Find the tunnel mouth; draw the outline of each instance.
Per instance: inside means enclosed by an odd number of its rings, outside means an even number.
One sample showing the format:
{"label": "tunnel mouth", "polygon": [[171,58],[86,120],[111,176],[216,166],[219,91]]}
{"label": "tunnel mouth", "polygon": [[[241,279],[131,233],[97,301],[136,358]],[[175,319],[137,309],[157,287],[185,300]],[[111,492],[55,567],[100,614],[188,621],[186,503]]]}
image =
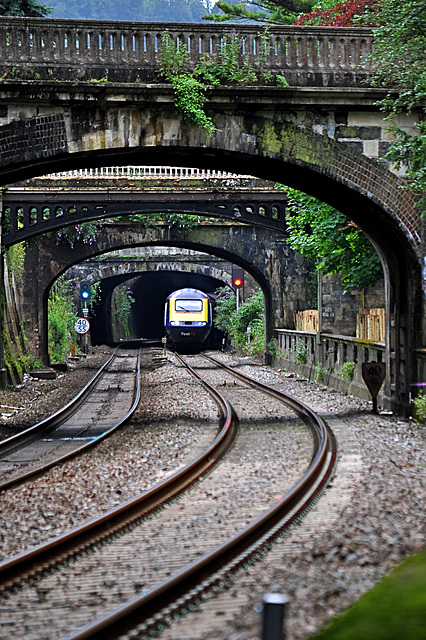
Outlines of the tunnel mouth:
{"label": "tunnel mouth", "polygon": [[[93,346],[104,344],[114,345],[124,340],[132,340],[136,344],[142,341],[154,341],[161,346],[161,339],[165,336],[164,325],[164,314],[166,299],[173,291],[187,287],[201,290],[214,300],[218,288],[225,286],[224,282],[214,277],[199,274],[174,271],[158,271],[142,273],[112,276],[101,281],[101,291],[99,299],[94,305],[91,321],[91,337]],[[120,311],[111,304],[113,293],[117,287],[127,288],[135,301],[131,306],[131,311],[126,327],[120,323]],[[223,332],[213,328],[211,334],[211,338],[206,344],[200,345],[202,349],[209,348],[219,348],[222,342]]]}

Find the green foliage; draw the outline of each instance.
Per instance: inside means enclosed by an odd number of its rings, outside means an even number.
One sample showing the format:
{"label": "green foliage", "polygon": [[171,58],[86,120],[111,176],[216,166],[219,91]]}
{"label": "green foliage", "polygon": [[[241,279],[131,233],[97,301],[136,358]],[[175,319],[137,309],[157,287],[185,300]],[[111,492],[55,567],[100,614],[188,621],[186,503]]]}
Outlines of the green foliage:
{"label": "green foliage", "polygon": [[214,13],[204,16],[203,19],[219,22],[230,21],[234,22],[236,21],[268,23],[273,24],[293,24],[300,13],[310,11],[314,5],[314,0],[249,0],[243,4],[232,4],[219,0],[215,6],[222,11],[220,14]]}
{"label": "green foliage", "polygon": [[[205,113],[206,93],[207,87],[226,84],[251,85],[256,83],[259,77],[251,65],[249,57],[244,51],[244,40],[234,29],[229,33],[224,35],[221,39],[216,52],[202,55],[192,71],[187,46],[181,43],[175,44],[168,32],[164,32],[162,36],[160,73],[165,80],[173,85],[176,109],[184,116],[185,120],[203,128],[209,133],[213,133],[215,129],[212,119]],[[269,51],[269,36],[266,29],[259,36],[259,72],[265,81],[272,81],[272,75],[264,73],[264,62]],[[282,86],[286,86],[284,77],[280,76],[278,83]]]}
{"label": "green foliage", "polygon": [[[263,352],[265,347],[265,339],[264,326],[265,322],[263,293],[260,289],[252,294],[247,301],[241,303],[238,310],[236,308],[236,298],[234,292],[226,288],[217,289],[218,297],[215,304],[215,318],[214,323],[217,328],[227,333],[234,344],[239,348],[246,352],[256,356]],[[250,333],[247,331],[250,325]]]}
{"label": "green foliage", "polygon": [[356,363],[352,362],[344,362],[341,367],[340,371],[336,371],[337,374],[341,376],[344,380],[351,381],[353,381],[355,369],[356,369]]}
{"label": "green foliage", "polygon": [[157,222],[164,223],[171,228],[192,229],[198,226],[201,220],[199,216],[190,214],[170,213],[155,213],[153,214],[131,214],[125,218],[130,222],[135,222],[141,225],[145,228],[154,228]]}
{"label": "green foliage", "polygon": [[[426,67],[424,61],[426,46],[426,3],[422,0],[382,0],[380,14],[382,26],[374,30],[375,46],[371,57],[375,64],[374,81],[376,85],[391,89],[385,98],[378,103],[391,122],[390,129],[395,136],[395,140],[385,158],[399,168],[405,165],[408,169],[407,177],[411,188],[417,191],[426,191],[426,133],[424,101],[426,97]],[[416,108],[419,112],[419,120],[414,134],[408,133],[397,119],[398,114],[411,114]],[[426,198],[420,204],[426,209]]]}
{"label": "green foliage", "polygon": [[315,371],[316,369],[316,380],[320,382],[324,381],[325,375],[325,371],[324,366],[322,362],[319,362],[316,366]]}
{"label": "green foliage", "polygon": [[89,310],[89,312],[93,313],[95,305],[97,304],[100,298],[101,290],[101,281],[96,281],[98,282],[91,283],[91,296],[88,302],[86,303]]}
{"label": "green foliage", "polygon": [[188,74],[182,74],[175,77],[172,83],[174,87],[175,105],[178,110],[188,122],[205,129],[210,133],[214,132],[215,128],[212,119],[204,112],[204,105],[207,99],[204,93],[205,86],[192,75]]}
{"label": "green foliage", "polygon": [[0,16],[25,17],[42,17],[52,13],[52,9],[38,3],[34,0],[0,0]]}
{"label": "green foliage", "polygon": [[20,341],[12,342],[6,332],[7,331],[3,331],[4,359],[5,368],[12,374],[17,374],[22,379],[23,374],[31,369],[34,365],[34,357],[29,352],[26,346],[26,340],[24,336],[24,346],[20,345]]}
{"label": "green foliage", "polygon": [[284,76],[280,75],[277,75],[276,78],[276,82],[277,86],[289,87],[289,84],[287,80]]}
{"label": "green foliage", "polygon": [[91,245],[96,241],[97,234],[104,225],[111,223],[111,220],[97,220],[95,221],[84,222],[78,224],[60,229],[56,234],[56,244],[59,244],[63,241],[68,242],[73,249],[77,242],[80,242]]}
{"label": "green foliage", "polygon": [[289,199],[288,212],[286,216],[288,235],[288,242],[291,247],[306,257],[316,260],[316,268],[326,274],[336,273],[341,275],[342,282],[347,288],[362,288],[376,284],[384,276],[379,257],[373,246],[356,225],[332,207],[302,192],[286,188]]}
{"label": "green foliage", "polygon": [[74,328],[75,320],[77,316],[77,311],[74,302],[75,282],[68,280],[63,276],[60,276],[51,289],[48,301],[48,347],[50,356],[53,362],[60,362],[64,360],[69,352],[70,343],[76,341],[76,334]]}
{"label": "green foliage", "polygon": [[367,639],[386,640],[418,640],[424,636],[424,630],[426,626],[426,550],[424,550],[408,559],[386,576],[358,601],[311,638],[311,640],[363,640]]}
{"label": "green foliage", "polygon": [[330,26],[337,27],[376,26],[378,23],[378,16],[381,0],[320,0],[314,7],[313,11],[307,14],[301,15],[295,23],[298,26]]}
{"label": "green foliage", "polygon": [[24,267],[26,246],[24,242],[20,242],[5,249],[5,255],[6,263],[8,268],[9,274],[13,275],[17,283],[21,281],[24,273]]}
{"label": "green foliage", "polygon": [[280,350],[278,346],[278,342],[276,338],[272,338],[268,343],[266,349],[267,347],[267,351],[271,356],[273,358],[277,357],[279,354]]}
{"label": "green foliage", "polygon": [[295,362],[298,364],[306,364],[308,359],[308,348],[301,339],[297,339],[295,344],[292,349],[292,352],[295,358]]}
{"label": "green foliage", "polygon": [[112,318],[113,325],[118,333],[120,327],[123,332],[125,340],[130,338],[130,333],[129,322],[131,314],[131,308],[135,301],[132,290],[126,285],[120,285],[114,289],[113,297]]}
{"label": "green foliage", "polygon": [[181,43],[177,47],[168,32],[164,32],[162,36],[161,59],[161,73],[165,79],[173,85],[175,100],[175,105],[178,111],[183,114],[184,118],[188,121],[196,125],[206,129],[210,133],[215,130],[212,120],[207,115],[204,109],[204,105],[207,100],[205,93],[205,87],[201,81],[196,78],[197,74],[186,70],[189,65],[189,56],[187,46]]}
{"label": "green foliage", "polygon": [[230,320],[236,309],[236,297],[234,291],[226,287],[217,289],[218,296],[215,302],[215,312],[214,325],[221,331],[228,333],[230,325]]}
{"label": "green foliage", "polygon": [[414,398],[413,402],[415,409],[415,418],[417,422],[422,423],[426,423],[426,394],[421,393],[415,398]]}

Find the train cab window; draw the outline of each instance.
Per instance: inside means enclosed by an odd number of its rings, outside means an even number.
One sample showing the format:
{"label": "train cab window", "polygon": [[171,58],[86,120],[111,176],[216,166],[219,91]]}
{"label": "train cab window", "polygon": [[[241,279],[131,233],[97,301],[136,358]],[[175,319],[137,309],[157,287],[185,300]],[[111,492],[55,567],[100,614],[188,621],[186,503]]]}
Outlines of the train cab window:
{"label": "train cab window", "polygon": [[202,311],[202,300],[188,299],[175,299],[175,312],[198,312]]}

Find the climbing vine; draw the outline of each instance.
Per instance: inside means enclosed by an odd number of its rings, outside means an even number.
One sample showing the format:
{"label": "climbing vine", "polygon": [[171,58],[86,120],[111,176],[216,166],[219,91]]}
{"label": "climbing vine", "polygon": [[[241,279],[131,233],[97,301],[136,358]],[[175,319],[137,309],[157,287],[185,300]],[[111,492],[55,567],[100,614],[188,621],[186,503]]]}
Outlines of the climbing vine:
{"label": "climbing vine", "polygon": [[108,224],[111,224],[112,220],[99,220],[80,223],[73,226],[65,227],[56,232],[56,245],[60,244],[63,241],[68,242],[72,249],[78,241],[80,242],[91,245],[95,243],[97,238],[97,234],[102,227]]}
{"label": "climbing vine", "polygon": [[135,301],[132,290],[126,285],[121,285],[115,288],[113,296],[113,305],[112,310],[113,324],[117,332],[121,329],[124,334],[125,339],[130,339],[130,331],[129,322],[131,314],[131,309]]}
{"label": "climbing vine", "polygon": [[20,242],[22,243],[17,243],[5,249],[5,254],[6,264],[7,264],[9,275],[13,275],[17,283],[21,281],[24,273],[24,267],[26,246],[25,242]]}
{"label": "climbing vine", "polygon": [[153,228],[157,222],[164,223],[171,228],[192,229],[196,227],[201,221],[200,216],[191,214],[169,213],[158,213],[154,214],[130,214],[126,219],[130,222],[135,222],[146,228]]}
{"label": "climbing vine", "polygon": [[[207,87],[216,86],[223,84],[252,85],[258,82],[261,77],[265,83],[273,81],[272,73],[265,71],[264,65],[270,49],[268,30],[265,26],[264,31],[258,34],[258,72],[254,70],[246,51],[244,38],[234,29],[229,33],[223,36],[215,52],[202,54],[195,67],[191,69],[190,56],[187,45],[181,42],[175,43],[167,31],[163,33],[160,52],[161,60],[161,67],[160,72],[163,78],[173,86],[176,109],[184,116],[185,120],[203,128],[209,133],[213,133],[215,129],[212,119],[206,114],[205,105],[208,100],[206,94]],[[276,84],[282,86],[288,86],[284,76],[277,76]]]}
{"label": "climbing vine", "polygon": [[74,328],[75,322],[77,315],[77,307],[75,301],[75,294],[76,284],[75,280],[71,280],[64,276],[60,276],[52,287],[50,291],[48,302],[48,351],[53,362],[60,362],[64,360],[69,352],[70,344],[76,342],[77,335]]}

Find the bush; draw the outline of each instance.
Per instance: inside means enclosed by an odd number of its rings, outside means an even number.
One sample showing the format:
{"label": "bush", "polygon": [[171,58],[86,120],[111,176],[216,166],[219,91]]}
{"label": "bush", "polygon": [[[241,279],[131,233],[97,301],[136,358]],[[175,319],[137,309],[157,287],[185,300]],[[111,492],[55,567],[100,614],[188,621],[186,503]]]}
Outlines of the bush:
{"label": "bush", "polygon": [[415,416],[416,422],[422,423],[426,423],[426,394],[420,393],[413,401],[415,409]]}
{"label": "bush", "polygon": [[53,286],[50,293],[48,303],[48,333],[49,353],[53,362],[60,362],[64,360],[68,354],[71,342],[76,342],[76,333],[74,327],[77,314],[73,299],[75,284],[61,276]]}
{"label": "bush", "polygon": [[322,362],[319,362],[316,366],[316,380],[320,382],[321,382],[324,380],[325,374],[324,366]]}
{"label": "bush", "polygon": [[[260,289],[255,292],[243,303],[241,303],[238,310],[236,308],[236,297],[234,292],[226,288],[217,289],[218,296],[215,306],[215,315],[214,324],[218,329],[227,333],[229,337],[237,347],[254,356],[257,356],[265,350],[265,340],[264,321],[265,321],[263,292]],[[250,325],[250,332],[247,331]]]}
{"label": "bush", "polygon": [[296,363],[299,364],[306,364],[307,362],[308,348],[303,344],[302,340],[298,339],[296,343],[292,349],[292,353],[294,354]]}
{"label": "bush", "polygon": [[339,375],[345,380],[349,381],[349,382],[353,380],[356,366],[356,363],[352,362],[344,362],[340,371],[335,372]]}

